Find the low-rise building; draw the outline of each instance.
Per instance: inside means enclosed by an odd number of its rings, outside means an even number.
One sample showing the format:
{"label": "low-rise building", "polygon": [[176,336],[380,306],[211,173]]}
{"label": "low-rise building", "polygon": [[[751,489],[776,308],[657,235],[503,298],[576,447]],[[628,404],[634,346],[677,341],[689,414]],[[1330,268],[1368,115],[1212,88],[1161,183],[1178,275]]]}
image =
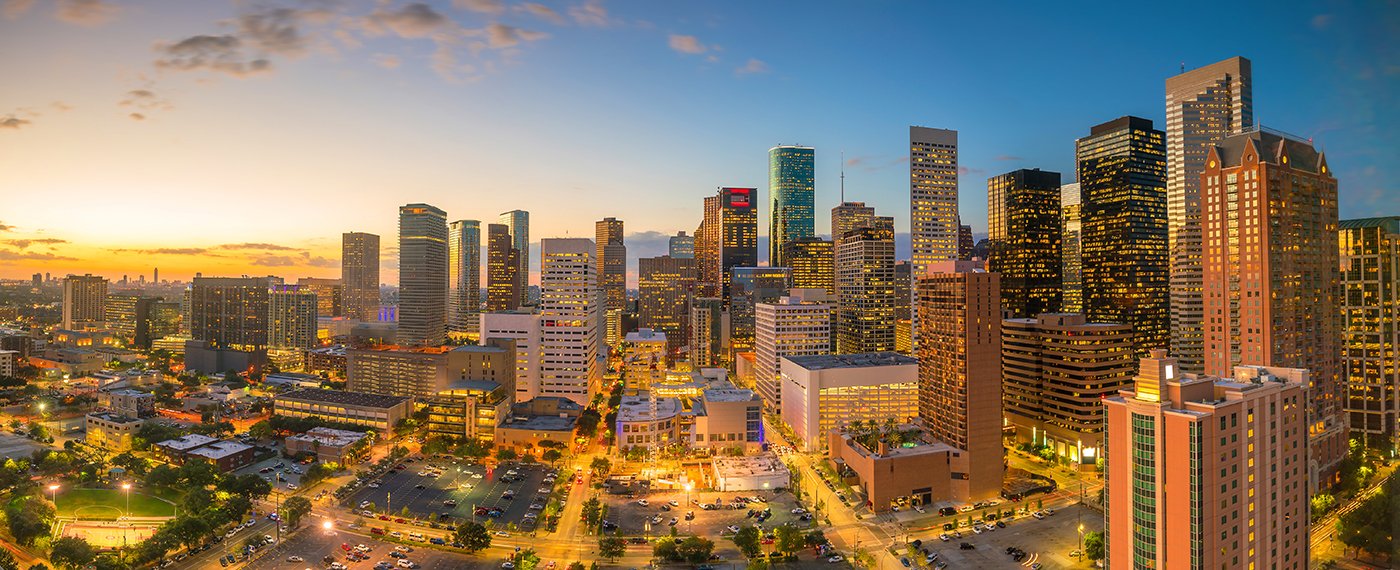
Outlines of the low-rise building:
{"label": "low-rise building", "polygon": [[957,490],[952,483],[956,473],[967,473],[967,454],[961,450],[930,438],[915,426],[906,424],[895,427],[888,435],[879,431],[831,430],[828,435],[828,457],[835,471],[849,483],[864,489],[868,507],[877,512],[888,511],[902,500],[918,505],[933,505],[946,502],[966,502],[970,497],[954,495]]}
{"label": "low-rise building", "polygon": [[222,472],[230,472],[252,463],[254,459],[254,450],[252,446],[232,441],[216,441],[216,442],[190,450],[185,455],[186,461],[199,459],[207,461],[215,465]]}
{"label": "low-rise building", "polygon": [[883,423],[891,418],[900,423],[912,421],[918,414],[918,362],[915,358],[891,352],[852,354],[796,356],[783,357],[781,365],[782,418],[806,450],[817,450],[827,442],[827,435],[832,429],[872,420]]}
{"label": "low-rise building", "polygon": [[714,486],[716,490],[724,492],[753,491],[771,491],[788,487],[791,479],[791,474],[787,467],[776,455],[770,454],[742,457],[716,456],[712,458],[711,463],[714,476]]}
{"label": "low-rise building", "polygon": [[312,374],[308,374],[289,372],[280,372],[266,375],[263,380],[263,384],[268,387],[281,389],[310,388],[319,388],[324,380],[319,376]]}
{"label": "low-rise building", "polygon": [[101,370],[90,375],[98,381],[98,390],[110,391],[158,385],[164,381],[164,375],[160,370],[150,369],[128,369],[126,370]]}
{"label": "low-rise building", "polygon": [[731,388],[713,388],[704,390],[699,399],[692,401],[691,420],[688,432],[691,437],[687,440],[693,448],[707,448],[713,451],[738,447],[747,455],[759,452],[764,442],[764,437],[761,413],[763,400],[752,390]]}
{"label": "low-rise building", "polygon": [[509,415],[514,390],[508,385],[503,385],[490,380],[461,380],[435,395],[421,400],[428,412],[428,426],[429,436],[476,439],[485,442],[495,441],[495,429],[502,419]]}
{"label": "low-rise building", "polygon": [[0,377],[16,377],[18,373],[20,355],[19,351],[9,350],[0,350]]}
{"label": "low-rise building", "polygon": [[370,437],[368,433],[320,427],[316,427],[302,434],[290,436],[285,439],[285,449],[287,454],[294,455],[302,453],[310,453],[316,456],[317,460],[324,462],[334,462],[344,466],[352,463],[352,450],[360,441]]}
{"label": "low-rise building", "polygon": [[676,443],[688,443],[680,440],[680,432],[682,405],[680,399],[655,397],[648,393],[643,393],[635,396],[624,396],[618,409],[615,430],[617,445],[619,449],[624,451],[633,447],[660,448]]}
{"label": "low-rise building", "polygon": [[574,430],[583,411],[583,407],[567,398],[542,396],[511,406],[510,415],[495,428],[495,443],[498,448],[521,449],[528,443],[537,448],[542,440],[567,445],[571,442]]}
{"label": "low-rise building", "polygon": [[387,435],[397,423],[410,415],[411,398],[398,396],[308,388],[295,390],[275,395],[273,415],[288,417],[315,417],[335,422],[365,427]]}
{"label": "low-rise building", "polygon": [[308,350],[305,355],[306,360],[303,367],[305,371],[312,373],[327,372],[335,376],[344,378],[346,374],[347,356],[346,346],[342,344],[335,345]]}
{"label": "low-rise building", "polygon": [[108,412],[89,413],[85,417],[85,441],[88,445],[112,452],[122,452],[130,450],[132,446],[132,439],[145,421],[139,418]]}
{"label": "low-rise building", "polygon": [[99,405],[109,411],[118,415],[139,418],[149,417],[155,414],[155,396],[149,393],[128,389],[110,391],[99,391],[98,398]]}

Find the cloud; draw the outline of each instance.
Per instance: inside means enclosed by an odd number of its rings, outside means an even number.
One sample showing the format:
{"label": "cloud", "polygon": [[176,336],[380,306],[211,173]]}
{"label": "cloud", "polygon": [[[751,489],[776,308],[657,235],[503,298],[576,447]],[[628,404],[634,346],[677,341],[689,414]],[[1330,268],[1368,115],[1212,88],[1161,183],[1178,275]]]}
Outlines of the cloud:
{"label": "cloud", "polygon": [[959,175],[964,175],[981,174],[986,171],[982,169],[978,169],[964,166],[959,166],[958,171]]}
{"label": "cloud", "polygon": [[524,41],[536,41],[548,37],[547,33],[528,30],[498,23],[492,23],[487,28],[487,36],[490,47],[497,49],[513,47]]}
{"label": "cloud", "polygon": [[146,119],[146,116],[141,113],[133,112],[128,114],[128,117],[134,120],[138,121],[142,121]]}
{"label": "cloud", "polygon": [[0,232],[4,232],[13,231],[15,228],[15,226],[7,225],[0,221]]}
{"label": "cloud", "polygon": [[302,252],[303,259],[303,263],[312,267],[327,268],[333,268],[341,266],[339,260],[329,258],[321,256],[314,256],[307,252]]}
{"label": "cloud", "polygon": [[104,24],[115,18],[121,10],[118,6],[108,3],[103,0],[59,0],[56,15],[60,20],[73,24],[91,27]]}
{"label": "cloud", "polygon": [[124,98],[117,105],[127,107],[132,107],[142,110],[169,110],[174,107],[169,101],[159,96],[154,92],[149,89],[136,89],[127,92]]}
{"label": "cloud", "polygon": [[245,77],[259,73],[270,71],[272,67],[271,62],[263,57],[249,58],[243,53],[243,41],[235,35],[196,35],[172,44],[158,43],[155,49],[163,56],[154,63],[159,68],[186,71],[194,71],[203,70],[224,73],[237,77]]}
{"label": "cloud", "polygon": [[605,8],[601,4],[600,0],[588,0],[580,5],[574,6],[569,9],[570,16],[580,25],[588,26],[605,27],[612,23]]}
{"label": "cloud", "polygon": [[736,68],[735,73],[738,75],[746,75],[767,73],[770,69],[766,63],[758,59],[750,58],[743,66]]}
{"label": "cloud", "polygon": [[15,247],[21,250],[25,250],[31,245],[51,245],[68,243],[67,240],[55,238],[34,238],[32,239],[18,239],[0,240],[0,243],[4,243]]}
{"label": "cloud", "polygon": [[1024,159],[1018,156],[1012,155],[1006,155],[1002,154],[1004,155],[999,155],[993,158],[993,160],[998,161],[1020,161]]}
{"label": "cloud", "polygon": [[1328,29],[1333,19],[1333,14],[1318,14],[1312,17],[1310,21],[1311,27],[1320,31]]}
{"label": "cloud", "polygon": [[57,111],[62,112],[66,112],[74,109],[74,107],[62,101],[55,101],[50,104],[50,107]]}
{"label": "cloud", "polygon": [[13,115],[6,115],[0,118],[0,129],[18,129],[30,124],[31,124],[31,121],[17,117]]}
{"label": "cloud", "polygon": [[563,24],[565,19],[555,10],[547,6],[536,3],[526,3],[519,7],[525,11],[536,16],[556,24]]}
{"label": "cloud", "polygon": [[699,41],[695,36],[673,34],[669,36],[669,44],[670,48],[678,52],[689,54],[702,54],[709,48]]}
{"label": "cloud", "polygon": [[273,251],[297,251],[298,248],[268,243],[236,243],[232,244],[224,244],[216,246],[216,249],[227,250],[250,250]]}
{"label": "cloud", "polygon": [[301,19],[309,13],[289,8],[274,8],[259,12],[244,14],[237,19],[238,36],[264,53],[297,56],[305,52],[306,42],[299,29]]}
{"label": "cloud", "polygon": [[21,251],[0,250],[0,262],[11,261],[31,260],[54,261],[76,261],[77,258],[56,255],[51,253],[45,253]]}
{"label": "cloud", "polygon": [[287,256],[273,255],[267,255],[253,258],[250,263],[257,266],[281,267],[297,265],[297,261],[291,257]]}
{"label": "cloud", "polygon": [[451,21],[430,6],[422,3],[411,3],[397,10],[386,10],[379,8],[365,18],[366,29],[376,35],[382,35],[386,30],[404,38],[423,38],[439,31],[450,27]]}
{"label": "cloud", "polygon": [[453,3],[457,7],[480,13],[498,14],[505,10],[504,3],[500,0],[454,0]]}
{"label": "cloud", "polygon": [[25,14],[34,6],[36,0],[5,0],[2,7],[0,5],[0,13],[7,19],[15,19]]}
{"label": "cloud", "polygon": [[397,69],[401,64],[401,59],[397,56],[389,54],[377,54],[371,59],[375,64],[387,69]]}
{"label": "cloud", "polygon": [[115,248],[108,250],[115,253],[133,253],[145,255],[204,255],[217,256],[205,248],[163,248],[141,249]]}

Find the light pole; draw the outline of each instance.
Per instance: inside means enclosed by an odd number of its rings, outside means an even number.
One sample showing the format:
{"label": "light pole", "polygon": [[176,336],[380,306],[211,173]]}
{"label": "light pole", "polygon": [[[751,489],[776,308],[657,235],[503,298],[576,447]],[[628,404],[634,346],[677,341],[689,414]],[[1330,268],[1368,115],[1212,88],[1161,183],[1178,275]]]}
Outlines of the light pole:
{"label": "light pole", "polygon": [[129,482],[124,482],[121,486],[124,492],[126,509],[125,508],[124,516],[128,518],[130,517],[130,493],[131,485]]}
{"label": "light pole", "polygon": [[[684,487],[686,491],[686,507],[689,513],[693,514],[693,511],[691,507],[691,492],[694,486],[693,482],[688,482],[685,483]],[[692,529],[692,524],[691,517],[687,516],[687,533],[690,533]]]}
{"label": "light pole", "polygon": [[55,484],[51,484],[48,488],[51,496],[51,503],[56,503],[56,491],[59,489],[59,485]]}
{"label": "light pole", "polygon": [[1080,523],[1077,528],[1078,534],[1078,539],[1079,547],[1077,551],[1079,554],[1079,559],[1081,563],[1083,560],[1084,556],[1083,547],[1084,549],[1083,540],[1084,527],[1082,523]]}

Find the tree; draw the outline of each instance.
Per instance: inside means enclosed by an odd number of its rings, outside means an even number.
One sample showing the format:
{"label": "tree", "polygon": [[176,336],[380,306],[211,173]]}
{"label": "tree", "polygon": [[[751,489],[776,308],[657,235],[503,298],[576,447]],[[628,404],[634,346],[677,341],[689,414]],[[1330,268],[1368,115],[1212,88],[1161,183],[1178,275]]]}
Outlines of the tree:
{"label": "tree", "polygon": [[232,495],[240,495],[254,499],[258,499],[268,496],[272,490],[269,482],[254,474],[234,476],[226,476],[218,483],[217,488]]}
{"label": "tree", "polygon": [[599,539],[599,556],[611,562],[622,556],[625,552],[626,544],[623,539],[616,537],[604,537]]}
{"label": "tree", "polygon": [[182,502],[183,508],[192,514],[201,514],[214,505],[215,497],[213,492],[203,487],[197,487],[192,489],[187,493]]}
{"label": "tree", "polygon": [[595,497],[588,500],[583,504],[581,512],[581,519],[590,530],[596,528],[601,521],[602,511],[601,501]]}
{"label": "tree", "polygon": [[518,453],[512,449],[505,448],[497,449],[496,458],[501,461],[511,461],[518,458]]}
{"label": "tree", "polygon": [[683,540],[676,548],[679,558],[688,562],[696,564],[706,562],[713,551],[714,543],[710,540],[694,536],[692,536]]}
{"label": "tree", "polygon": [[188,548],[196,546],[211,530],[210,525],[201,518],[187,515],[183,516],[169,523],[172,537]]}
{"label": "tree", "polygon": [[18,562],[8,548],[0,547],[0,569],[7,570],[19,570]]}
{"label": "tree", "polygon": [[1313,520],[1320,518],[1335,505],[1335,496],[1325,493],[1320,493],[1313,496],[1310,502]]}
{"label": "tree", "polygon": [[526,548],[514,554],[514,562],[517,570],[534,570],[538,565],[541,560],[533,548]]}
{"label": "tree", "polygon": [[282,515],[285,519],[289,528],[295,528],[303,517],[311,512],[312,508],[311,502],[303,496],[293,496],[286,499],[282,506]]}
{"label": "tree", "polygon": [[1104,557],[1104,535],[1102,532],[1095,531],[1084,534],[1084,554],[1089,560],[1094,561],[1102,560]]}
{"label": "tree", "polygon": [[653,542],[653,556],[664,560],[673,561],[679,560],[676,542],[671,539],[662,539]]}
{"label": "tree", "polygon": [[556,449],[548,449],[541,453],[541,460],[550,463],[554,463],[562,458],[562,453]]}
{"label": "tree", "polygon": [[92,562],[95,556],[94,549],[83,539],[72,537],[62,537],[53,541],[50,554],[50,560],[60,567],[76,569],[81,568]]}
{"label": "tree", "polygon": [[566,568],[566,570],[585,570],[585,566],[579,561],[574,561],[569,564]]}
{"label": "tree", "polygon": [[581,437],[590,439],[596,435],[601,416],[595,409],[589,408],[582,412],[577,422],[576,433]]}
{"label": "tree", "polygon": [[1373,555],[1394,558],[1400,557],[1400,541],[1394,540],[1392,526],[1395,513],[1400,512],[1400,479],[1392,477],[1380,492],[1363,501],[1354,509],[1340,516],[1337,525],[1337,535],[1344,545]]}
{"label": "tree", "polygon": [[828,543],[828,540],[821,529],[814,529],[806,533],[804,537],[805,542],[808,546],[815,547]]}
{"label": "tree", "polygon": [[610,471],[611,463],[607,458],[599,456],[593,459],[590,465],[591,470],[595,476],[599,476],[599,477],[607,475]]}
{"label": "tree", "polygon": [[774,531],[775,537],[776,549],[781,552],[788,553],[795,552],[803,547],[806,539],[800,530],[789,524],[785,524],[777,527]]}
{"label": "tree", "polygon": [[180,482],[188,488],[195,488],[208,486],[218,481],[221,476],[217,466],[208,461],[187,461],[178,470]]}
{"label": "tree", "polygon": [[467,552],[475,552],[486,549],[490,546],[492,539],[485,526],[475,522],[464,522],[456,528],[455,535],[457,542],[461,543]]}
{"label": "tree", "polygon": [[745,556],[751,558],[758,556],[761,550],[760,545],[760,537],[758,529],[751,525],[746,525],[739,530],[731,539]]}
{"label": "tree", "polygon": [[319,462],[308,468],[301,478],[301,482],[302,486],[309,487],[326,479],[342,469],[338,463],[332,462]]}
{"label": "tree", "polygon": [[53,504],[41,497],[29,496],[12,503],[5,511],[11,533],[21,545],[33,545],[36,539],[44,536],[48,536],[55,517],[55,508]]}

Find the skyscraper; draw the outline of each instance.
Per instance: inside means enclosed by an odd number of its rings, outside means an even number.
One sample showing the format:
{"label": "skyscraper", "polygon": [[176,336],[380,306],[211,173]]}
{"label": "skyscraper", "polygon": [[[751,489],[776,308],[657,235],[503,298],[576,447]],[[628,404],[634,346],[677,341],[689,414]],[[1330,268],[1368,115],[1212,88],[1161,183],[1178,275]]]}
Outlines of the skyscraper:
{"label": "skyscraper", "polygon": [[408,204],[399,209],[399,230],[400,282],[397,343],[408,346],[435,346],[443,343],[446,335],[447,295],[448,283],[448,238],[446,213],[442,210],[426,204]]}
{"label": "skyscraper", "polygon": [[447,324],[449,332],[461,334],[477,332],[479,327],[479,315],[481,307],[480,292],[481,243],[480,222],[476,220],[458,220],[450,223],[448,229],[448,295]]}
{"label": "skyscraper", "polygon": [[837,260],[835,270],[838,287],[836,330],[836,353],[846,354],[894,351],[895,347],[895,249],[893,233],[894,222],[892,217],[873,217],[868,225],[853,229],[840,237],[836,249]]}
{"label": "skyscraper", "polygon": [[318,298],[314,292],[299,285],[272,284],[268,293],[268,347],[279,349],[310,349],[318,346],[317,328]]}
{"label": "skyscraper", "polygon": [[1061,186],[1060,192],[1061,196],[1060,200],[1062,227],[1061,245],[1062,311],[1067,312],[1083,312],[1082,237],[1082,222],[1080,186],[1077,182]]}
{"label": "skyscraper", "polygon": [[193,339],[203,341],[212,349],[228,349],[240,351],[255,351],[267,349],[269,339],[270,287],[281,284],[281,279],[273,277],[248,277],[234,278],[212,277],[194,277],[189,289],[189,333]]}
{"label": "skyscraper", "polygon": [[959,224],[958,247],[958,259],[966,261],[971,259],[972,255],[972,251],[975,245],[973,239],[972,228],[968,225]]}
{"label": "skyscraper", "polygon": [[1310,370],[1308,430],[1311,444],[1312,486],[1329,483],[1347,450],[1344,383],[1340,376],[1340,330],[1337,181],[1329,172],[1325,156],[1309,142],[1280,133],[1258,130],[1230,136],[1211,146],[1201,180],[1202,255],[1205,332],[1205,373],[1223,376],[1242,363]]}
{"label": "skyscraper", "polygon": [[1308,568],[1309,495],[1306,484],[1305,418],[1307,370],[1238,365],[1224,379],[1183,373],[1164,349],[1154,349],[1149,358],[1142,360],[1132,386],[1105,400],[1107,440],[1105,477],[1106,515],[1105,549],[1109,568],[1143,569],[1270,568],[1300,570]]}
{"label": "skyscraper", "polygon": [[730,361],[730,355],[728,350],[730,325],[728,312],[722,299],[715,297],[697,297],[691,302],[690,315],[690,331],[688,337],[691,364],[695,367],[726,367]]}
{"label": "skyscraper", "polygon": [[788,266],[786,251],[790,242],[814,236],[814,148],[795,146],[777,146],[769,149],[769,190],[771,202],[769,240],[770,249],[769,266]]}
{"label": "skyscraper", "polygon": [[[926,273],[931,263],[958,259],[959,224],[958,209],[958,131],[910,126],[910,187],[911,209],[912,274],[918,279]],[[918,325],[919,312],[914,310],[912,334],[916,346],[921,329]],[[917,286],[912,292],[917,298]]]}
{"label": "skyscraper", "polygon": [[734,267],[732,271],[732,294],[729,302],[730,334],[730,345],[732,353],[747,352],[753,350],[754,334],[754,312],[756,304],[774,302],[787,293],[791,286],[791,270],[785,267]]}
{"label": "skyscraper", "polygon": [[755,206],[755,188],[729,188],[720,188],[716,196],[705,197],[705,217],[697,231],[696,242],[696,254],[704,294],[730,299],[730,281],[734,267],[756,267],[758,262],[757,247],[757,210]]}
{"label": "skyscraper", "polygon": [[719,227],[721,195],[707,196],[703,198],[702,220],[695,233],[694,248],[694,255],[697,260],[697,273],[701,296],[722,298],[721,285],[724,280],[721,276]]}
{"label": "skyscraper", "polygon": [[302,290],[315,294],[317,301],[317,317],[339,317],[345,315],[344,288],[341,279],[330,279],[303,277],[298,279],[297,286]]}
{"label": "skyscraper", "polygon": [[597,391],[601,380],[601,370],[598,360],[600,340],[600,299],[597,288],[596,246],[592,240],[580,238],[552,238],[541,240],[541,270],[539,395],[565,397],[585,407]]}
{"label": "skyscraper", "polygon": [[598,285],[602,299],[602,321],[604,341],[611,347],[619,347],[622,341],[621,330],[621,318],[627,302],[626,286],[627,252],[624,242],[624,226],[622,221],[609,217],[595,223],[596,260],[598,260]]}
{"label": "skyscraper", "polygon": [[1339,244],[1342,291],[1343,347],[1342,354],[1343,378],[1347,386],[1347,408],[1350,429],[1368,437],[1388,438],[1394,443],[1400,436],[1400,216],[1340,221]]}
{"label": "skyscraper", "polygon": [[762,396],[765,406],[771,409],[781,409],[781,391],[780,362],[783,357],[824,354],[828,354],[831,340],[830,317],[832,306],[822,300],[829,298],[824,291],[795,289],[773,302],[755,304],[755,346],[756,360],[755,381],[757,392]]}
{"label": "skyscraper", "polygon": [[498,221],[506,226],[512,240],[512,247],[517,250],[518,254],[516,274],[519,284],[520,299],[516,306],[523,306],[531,304],[527,294],[527,290],[530,283],[530,252],[529,213],[521,210],[513,210],[501,214]]}
{"label": "skyscraper", "polygon": [[1030,318],[1043,313],[1061,311],[1061,241],[1062,233],[1060,176],[1058,172],[1023,169],[988,178],[988,229],[991,248],[987,262],[988,270],[1001,274],[1003,308],[1015,318]]}
{"label": "skyscraper", "polygon": [[968,473],[954,473],[954,495],[979,500],[1000,495],[1003,477],[1000,303],[998,274],[982,271],[982,263],[949,260],[931,265],[929,273],[920,276],[918,283],[919,339],[918,351],[920,421],[932,437],[967,452]]}
{"label": "skyscraper", "polygon": [[789,242],[787,250],[787,266],[792,270],[793,288],[810,289],[821,289],[829,295],[834,295],[834,271],[835,251],[833,242],[816,237]]}
{"label": "skyscraper", "polygon": [[487,310],[495,312],[513,310],[521,306],[522,292],[522,283],[519,272],[519,251],[514,247],[508,226],[503,224],[488,224],[488,273]]}
{"label": "skyscraper", "polygon": [[105,306],[107,297],[108,281],[104,277],[87,274],[82,276],[68,275],[63,282],[62,328],[74,330],[90,327],[102,327],[105,320]]}
{"label": "skyscraper", "polygon": [[1202,315],[1201,216],[1200,181],[1209,147],[1229,135],[1251,129],[1253,125],[1251,61],[1241,57],[1232,58],[1170,77],[1165,80],[1166,113],[1168,232],[1170,258],[1171,312],[1171,352],[1178,360],[1184,371],[1198,373],[1204,370]]}
{"label": "skyscraper", "polygon": [[680,348],[686,345],[686,338],[689,333],[690,301],[695,293],[697,282],[696,264],[694,258],[677,258],[669,256],[638,259],[638,327],[665,333],[668,345],[668,358],[673,358]]}
{"label": "skyscraper", "polygon": [[866,206],[864,202],[844,202],[832,209],[831,214],[831,226],[833,243],[837,241],[848,232],[859,227],[867,226],[875,215],[875,208]]}
{"label": "skyscraper", "polygon": [[679,231],[677,235],[669,237],[669,256],[673,258],[682,259],[682,258],[693,259],[695,256],[695,246],[696,238],[692,235],[687,235],[685,231]]}
{"label": "skyscraper", "polygon": [[1093,127],[1089,136],[1076,141],[1077,158],[1082,207],[1082,223],[1083,311],[1089,321],[1124,323],[1133,327],[1136,356],[1143,357],[1150,349],[1166,347],[1169,342],[1169,296],[1165,181],[1165,150],[1162,132],[1154,129],[1151,120],[1125,116]]}
{"label": "skyscraper", "polygon": [[380,240],[379,235],[357,232],[347,232],[342,234],[342,272],[341,279],[344,289],[345,314],[352,319],[360,321],[372,321],[376,320],[380,303],[379,288],[380,262],[379,258]]}

